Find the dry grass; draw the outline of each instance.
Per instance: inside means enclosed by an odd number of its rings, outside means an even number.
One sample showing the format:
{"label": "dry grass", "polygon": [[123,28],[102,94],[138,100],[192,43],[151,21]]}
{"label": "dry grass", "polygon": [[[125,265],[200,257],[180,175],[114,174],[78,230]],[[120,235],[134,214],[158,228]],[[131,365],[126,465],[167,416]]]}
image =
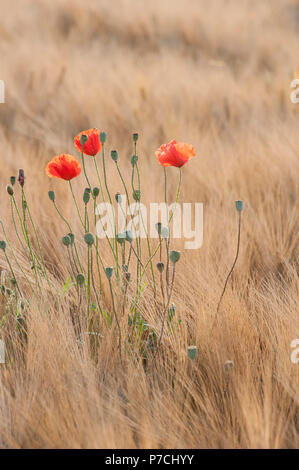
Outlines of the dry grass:
{"label": "dry grass", "polygon": [[[14,2],[14,11],[9,10],[10,1],[0,0],[0,10],[5,13],[0,26],[1,79],[6,83],[6,104],[0,104],[1,218],[10,232],[9,202],[5,190],[8,178],[22,166],[27,174],[26,185],[32,211],[39,222],[39,230],[53,282],[57,284],[67,277],[67,256],[60,240],[66,229],[56,216],[47,195],[48,189],[54,189],[66,214],[72,214],[71,200],[64,182],[48,180],[44,172],[46,161],[61,151],[73,153],[72,137],[79,131],[94,125],[108,132],[108,148],[118,148],[122,170],[130,176],[131,132],[138,130],[140,134],[139,152],[143,179],[142,193],[148,202],[162,200],[163,188],[162,173],[153,156],[156,147],[173,137],[194,143],[198,156],[184,168],[182,200],[204,202],[204,244],[197,252],[185,251],[179,264],[174,296],[178,316],[182,319],[180,335],[164,335],[163,351],[154,368],[145,366],[137,355],[127,359],[123,368],[118,361],[116,331],[105,330],[95,360],[91,360],[87,339],[77,341],[70,315],[78,310],[75,294],[70,293],[62,298],[50,290],[27,311],[28,343],[24,353],[16,332],[14,319],[10,318],[0,333],[11,351],[11,359],[1,370],[0,399],[0,447],[33,448],[75,447],[84,448],[219,448],[291,448],[299,446],[299,368],[290,361],[290,342],[299,335],[298,312],[298,107],[289,101],[290,83],[298,70],[299,3],[295,0],[213,0],[115,1],[19,0]],[[224,299],[216,328],[210,329],[224,281],[234,256],[237,221],[233,204],[236,198],[245,201],[240,258]],[[143,307],[143,316],[159,330],[160,324],[149,297]],[[187,362],[186,349],[191,343],[199,347],[199,356],[193,364]],[[108,162],[110,183],[115,193],[120,187],[112,162]],[[234,360],[234,370],[228,374],[223,370],[225,360]],[[176,189],[177,173],[173,172],[173,197]],[[81,177],[75,188],[85,186]],[[176,240],[172,246],[181,248]],[[3,258],[0,265],[7,269]],[[126,317],[121,322],[126,329]]]}

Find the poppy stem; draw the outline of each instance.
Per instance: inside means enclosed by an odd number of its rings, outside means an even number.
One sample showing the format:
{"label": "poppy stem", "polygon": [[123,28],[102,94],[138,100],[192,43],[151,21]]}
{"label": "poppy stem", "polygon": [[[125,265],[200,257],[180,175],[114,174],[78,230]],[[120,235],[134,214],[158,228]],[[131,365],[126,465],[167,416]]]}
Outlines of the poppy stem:
{"label": "poppy stem", "polygon": [[238,259],[240,247],[241,224],[241,210],[237,213],[239,214],[238,223],[238,231],[237,248],[235,258],[232,266],[226,278],[222,292],[217,306],[216,314],[215,319],[213,323],[213,327],[215,323],[218,315],[221,303],[222,300],[226,290],[229,279],[232,274]]}
{"label": "poppy stem", "polygon": [[80,221],[84,229],[85,229],[85,224],[83,222],[79,209],[76,199],[74,194],[72,184],[70,179],[69,181],[69,185],[71,192],[76,208]]}
{"label": "poppy stem", "polygon": [[[67,226],[71,234],[73,232],[72,228],[70,224],[67,220],[62,214],[58,208],[55,201],[53,201],[54,206],[58,214],[65,223]],[[74,242],[74,247],[77,260],[81,271],[82,271],[82,265],[81,265],[77,249],[76,242]]]}

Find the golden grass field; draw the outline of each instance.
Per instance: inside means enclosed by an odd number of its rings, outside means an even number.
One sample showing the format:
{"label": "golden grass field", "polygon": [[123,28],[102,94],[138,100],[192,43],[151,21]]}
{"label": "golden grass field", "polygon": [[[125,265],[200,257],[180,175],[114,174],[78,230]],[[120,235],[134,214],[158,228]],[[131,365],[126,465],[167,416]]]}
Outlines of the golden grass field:
{"label": "golden grass field", "polygon": [[[294,448],[299,446],[299,365],[291,363],[291,341],[299,337],[298,228],[298,140],[299,106],[290,102],[290,82],[299,76],[299,2],[295,0],[114,0],[54,1],[14,0],[0,0],[0,77],[6,84],[6,103],[0,104],[1,218],[19,261],[30,278],[34,275],[24,259],[11,222],[9,197],[4,187],[21,167],[26,173],[26,193],[37,227],[53,288],[46,288],[41,296],[28,296],[29,307],[25,309],[27,336],[25,346],[17,332],[16,320],[11,312],[1,328],[0,337],[7,346],[7,363],[0,366],[0,448]],[[46,194],[55,189],[57,204],[72,222],[80,240],[80,229],[66,182],[47,178],[44,165],[55,155],[64,152],[74,154],[73,136],[91,126],[108,132],[107,150],[118,149],[120,167],[129,180],[131,171],[132,133],[139,132],[138,151],[142,183],[142,202],[163,201],[163,170],[154,157],[156,148],[174,138],[194,144],[197,156],[184,167],[181,201],[204,203],[204,240],[200,250],[183,250],[180,240],[172,240],[172,247],[183,251],[177,269],[173,298],[181,322],[178,334],[165,333],[161,351],[153,362],[145,365],[137,349],[120,364],[116,328],[103,330],[94,358],[90,353],[87,334],[79,342],[72,324],[73,314],[84,315],[86,304],[79,305],[74,288],[60,295],[69,272],[67,251],[60,241],[66,230]],[[237,239],[237,213],[234,207],[236,199],[244,200],[240,255],[213,328],[217,304],[235,254]],[[162,328],[149,291],[142,302],[142,315],[158,332]],[[112,194],[122,189],[112,161],[107,157],[107,171]],[[175,199],[178,176],[177,169],[169,169],[169,199]],[[193,363],[186,357],[188,345],[197,345],[199,354]],[[73,184],[80,198],[85,185],[82,174]],[[103,303],[111,309],[108,283],[104,284]],[[234,369],[226,373],[224,362],[234,361]],[[89,160],[88,169],[93,185],[97,182]],[[128,328],[126,315],[121,318],[123,332]],[[2,297],[0,316],[4,316],[6,301]],[[1,253],[1,270],[9,270]],[[103,256],[109,264],[109,252],[101,247]],[[16,265],[16,274],[22,285],[22,274]],[[83,257],[86,248],[81,242],[80,251]]]}

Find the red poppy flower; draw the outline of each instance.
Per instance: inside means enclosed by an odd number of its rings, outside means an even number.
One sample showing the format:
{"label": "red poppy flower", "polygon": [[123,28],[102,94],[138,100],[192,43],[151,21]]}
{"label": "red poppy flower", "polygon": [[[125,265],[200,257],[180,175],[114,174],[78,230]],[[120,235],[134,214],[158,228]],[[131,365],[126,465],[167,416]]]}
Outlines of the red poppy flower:
{"label": "red poppy flower", "polygon": [[155,153],[159,163],[163,166],[166,167],[170,166],[181,167],[188,161],[195,156],[195,151],[193,146],[189,144],[185,143],[177,143],[176,140],[172,140],[172,141],[166,144],[161,145],[161,146]]}
{"label": "red poppy flower", "polygon": [[55,177],[66,180],[70,180],[78,176],[81,172],[81,166],[77,159],[71,155],[67,154],[63,154],[54,157],[47,165],[46,168],[46,172],[49,177]]}
{"label": "red poppy flower", "polygon": [[100,141],[99,134],[100,134],[99,130],[93,128],[88,130],[80,132],[74,139],[74,142],[76,147],[78,151],[82,152],[81,137],[83,135],[85,135],[89,138],[83,146],[83,153],[87,155],[94,156],[102,149],[102,145]]}

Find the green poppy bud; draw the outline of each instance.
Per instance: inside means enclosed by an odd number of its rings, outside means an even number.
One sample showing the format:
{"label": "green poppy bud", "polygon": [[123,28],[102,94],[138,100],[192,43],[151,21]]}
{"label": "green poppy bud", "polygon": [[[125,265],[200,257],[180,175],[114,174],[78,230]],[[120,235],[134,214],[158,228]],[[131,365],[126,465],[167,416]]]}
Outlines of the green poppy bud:
{"label": "green poppy bud", "polygon": [[6,187],[7,193],[11,196],[13,196],[14,192],[12,186],[8,185]]}
{"label": "green poppy bud", "polygon": [[138,140],[138,136],[139,138],[138,133],[133,133],[132,138],[133,136],[133,141],[136,143]]}
{"label": "green poppy bud", "polygon": [[139,202],[141,198],[141,194],[140,190],[135,190],[133,193],[133,199],[137,202]]}
{"label": "green poppy bud", "polygon": [[159,222],[155,224],[155,227],[159,235],[161,235],[162,228],[162,224],[163,223]]}
{"label": "green poppy bud", "polygon": [[91,233],[87,233],[84,235],[84,239],[87,245],[92,246],[94,243],[94,237]]}
{"label": "green poppy bud", "polygon": [[100,135],[100,140],[102,144],[104,144],[106,140],[107,136],[108,135],[104,132],[101,132]]}
{"label": "green poppy bud", "polygon": [[240,201],[236,201],[235,203],[237,211],[241,212],[243,208],[243,201],[239,200]]}
{"label": "green poppy bud", "polygon": [[83,201],[85,205],[87,205],[90,199],[90,189],[88,188],[87,187],[84,191],[83,197]]}
{"label": "green poppy bud", "polygon": [[131,231],[129,230],[130,231],[126,231],[126,241],[130,243],[132,243],[133,239],[133,235]]}
{"label": "green poppy bud", "polygon": [[6,243],[3,239],[3,241],[0,241],[0,249],[4,251],[6,250]]}
{"label": "green poppy bud", "polygon": [[138,156],[136,155],[132,155],[131,160],[132,167],[133,166],[135,166],[138,160]]}
{"label": "green poppy bud", "polygon": [[116,239],[119,244],[120,242],[120,244],[125,242],[126,240],[126,232],[122,232],[124,233],[120,233],[116,235]]}
{"label": "green poppy bud", "polygon": [[164,269],[164,263],[160,262],[157,263],[157,268],[160,273],[162,273]]}
{"label": "green poppy bud", "polygon": [[55,192],[53,191],[49,191],[48,194],[50,200],[54,202],[55,200]]}
{"label": "green poppy bud", "polygon": [[16,177],[15,176],[11,176],[10,178],[10,182],[12,186],[14,185],[16,181]]}
{"label": "green poppy bud", "polygon": [[71,241],[71,245],[73,245],[75,240],[75,238],[74,234],[70,232],[69,234],[68,232],[68,235]]}
{"label": "green poppy bud", "polygon": [[187,354],[189,359],[194,360],[195,360],[198,355],[198,350],[196,346],[189,346],[187,349]]}
{"label": "green poppy bud", "polygon": [[121,204],[122,200],[122,197],[120,193],[118,191],[115,195],[115,199],[118,204]]}
{"label": "green poppy bud", "polygon": [[113,274],[113,267],[108,267],[105,269],[105,273],[108,280],[110,280]]}
{"label": "green poppy bud", "polygon": [[78,274],[76,277],[76,281],[77,285],[82,286],[84,284],[85,280],[85,278],[83,274]]}
{"label": "green poppy bud", "polygon": [[69,235],[65,235],[67,236],[62,237],[62,243],[66,246],[72,245],[71,244],[71,237],[70,239]]}
{"label": "green poppy bud", "polygon": [[170,253],[169,257],[172,263],[174,264],[179,261],[180,257],[181,256],[180,251],[178,251],[172,250]]}
{"label": "green poppy bud", "polygon": [[118,152],[116,150],[112,150],[111,153],[111,157],[113,161],[117,162],[118,160]]}
{"label": "green poppy bud", "polygon": [[98,197],[100,191],[98,187],[94,187],[93,190],[93,196],[94,198]]}
{"label": "green poppy bud", "polygon": [[169,237],[169,231],[168,227],[162,227],[161,232],[161,234],[164,239],[168,239]]}

